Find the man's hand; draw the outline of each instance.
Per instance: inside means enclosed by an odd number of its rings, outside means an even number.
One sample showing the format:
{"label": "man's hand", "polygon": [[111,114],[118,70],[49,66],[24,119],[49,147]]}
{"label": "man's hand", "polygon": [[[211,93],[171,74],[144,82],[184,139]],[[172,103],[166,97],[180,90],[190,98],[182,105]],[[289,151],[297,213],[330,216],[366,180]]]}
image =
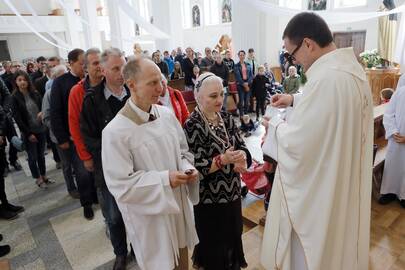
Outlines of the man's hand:
{"label": "man's hand", "polygon": [[39,121],[41,121],[42,123],[43,119],[43,112],[39,112],[37,115],[38,122]]}
{"label": "man's hand", "polygon": [[59,146],[62,150],[66,150],[69,149],[70,145],[69,147],[69,142],[66,142],[62,144],[59,144]]}
{"label": "man's hand", "polygon": [[[186,174],[188,177],[188,183],[192,183],[198,180],[198,178],[199,172],[195,169],[191,169],[193,170],[187,170],[192,172],[190,173],[192,174]],[[186,170],[185,174],[187,172]]]}
{"label": "man's hand", "polygon": [[35,135],[33,134],[31,134],[28,138],[29,141],[33,143],[37,143],[38,141]]}
{"label": "man's hand", "polygon": [[171,171],[170,173],[169,171],[169,177],[170,185],[173,189],[183,184],[187,184],[190,176],[185,174],[184,172],[175,171]]}
{"label": "man's hand", "polygon": [[89,159],[91,160],[87,160],[83,161],[85,169],[90,172],[93,172],[94,170],[94,164],[93,159]]}
{"label": "man's hand", "polygon": [[293,99],[294,99],[292,95],[284,94],[277,94],[271,97],[271,106],[278,108],[285,108],[291,106],[292,102],[293,104]]}
{"label": "man's hand", "polygon": [[405,136],[401,136],[399,133],[395,133],[393,136],[394,140],[398,143],[401,144],[405,143]]}

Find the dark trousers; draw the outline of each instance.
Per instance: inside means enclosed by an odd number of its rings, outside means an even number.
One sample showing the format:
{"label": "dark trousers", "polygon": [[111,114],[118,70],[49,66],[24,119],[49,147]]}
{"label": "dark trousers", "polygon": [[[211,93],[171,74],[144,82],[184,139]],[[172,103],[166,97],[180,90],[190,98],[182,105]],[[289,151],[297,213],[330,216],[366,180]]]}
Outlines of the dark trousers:
{"label": "dark trousers", "polygon": [[53,142],[52,141],[50,137],[49,129],[47,129],[47,134],[46,132],[47,139],[47,143],[49,148],[49,145],[52,151],[54,161],[57,163],[61,162],[57,148],[56,144]]}
{"label": "dark trousers", "polygon": [[256,115],[257,119],[258,119],[260,115],[260,111],[263,117],[265,114],[265,105],[266,99],[264,98],[257,97],[256,100]]}
{"label": "dark trousers", "polygon": [[42,133],[34,134],[37,140],[37,142],[32,142],[27,139],[29,138],[25,138],[25,141],[26,151],[28,155],[28,162],[31,173],[33,178],[37,179],[41,176],[45,176],[46,172],[45,159],[45,152],[46,136],[45,132]]}
{"label": "dark trousers", "polygon": [[238,85],[237,88],[238,89],[239,101],[238,107],[240,115],[241,116],[248,114],[251,91],[246,92],[243,87],[244,86]]}
{"label": "dark trousers", "polygon": [[105,217],[107,225],[109,229],[110,235],[110,239],[116,256],[126,256],[128,252],[127,247],[126,234],[125,225],[115,199],[106,186],[102,187],[98,187],[97,190],[99,201],[104,218]]}
{"label": "dark trousers", "polygon": [[0,152],[0,200],[2,204],[6,204],[8,203],[7,198],[5,191],[5,180],[3,176],[5,165],[4,160],[6,159],[5,155],[4,146],[0,146],[2,148]]}
{"label": "dark trousers", "polygon": [[[80,194],[80,201],[82,206],[92,205],[95,200],[96,196],[96,191],[94,183],[94,178],[92,174],[86,170],[83,163],[78,156],[74,145],[71,141],[68,149],[64,150],[58,147],[59,155],[61,159],[64,177],[68,192],[71,192],[77,189]],[[73,174],[73,170],[75,175],[77,186],[77,188],[76,187]]]}

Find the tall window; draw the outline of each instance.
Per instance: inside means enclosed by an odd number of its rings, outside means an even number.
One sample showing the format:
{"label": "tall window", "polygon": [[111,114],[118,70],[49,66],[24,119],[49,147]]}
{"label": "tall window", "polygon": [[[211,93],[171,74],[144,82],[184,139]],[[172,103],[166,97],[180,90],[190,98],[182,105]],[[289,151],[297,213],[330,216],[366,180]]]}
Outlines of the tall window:
{"label": "tall window", "polygon": [[279,0],[279,5],[282,7],[284,7],[292,9],[302,9],[303,5],[302,0]]}
{"label": "tall window", "polygon": [[365,6],[367,4],[367,0],[335,0],[334,3],[334,7],[337,8],[352,7],[361,6]]}
{"label": "tall window", "polygon": [[191,15],[192,17],[191,11],[190,0],[181,0],[181,6],[182,20],[183,28],[190,28],[191,26]]}
{"label": "tall window", "polygon": [[212,25],[219,24],[220,14],[219,5],[219,1],[217,0],[204,0],[204,7],[203,11],[204,13],[205,25]]}

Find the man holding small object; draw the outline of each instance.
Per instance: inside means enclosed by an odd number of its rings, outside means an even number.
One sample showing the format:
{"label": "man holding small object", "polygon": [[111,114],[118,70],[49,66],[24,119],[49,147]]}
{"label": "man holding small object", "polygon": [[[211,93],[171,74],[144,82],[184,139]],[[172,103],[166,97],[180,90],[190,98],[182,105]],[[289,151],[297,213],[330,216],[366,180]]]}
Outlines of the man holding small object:
{"label": "man holding small object", "polygon": [[102,154],[103,168],[106,184],[116,200],[127,229],[127,233],[134,250],[138,265],[144,270],[179,269],[188,270],[188,255],[187,248],[191,249],[199,242],[195,229],[193,214],[193,205],[199,202],[199,190],[198,171],[193,167],[194,157],[189,153],[186,138],[179,122],[171,111],[165,107],[156,105],[162,92],[161,73],[158,67],[150,60],[143,58],[138,58],[128,62],[123,71],[125,81],[131,92],[131,97],[117,115],[106,127],[103,131],[102,140]]}
{"label": "man holding small object", "polygon": [[368,269],[368,254],[369,248],[373,126],[372,102],[370,89],[363,69],[359,64],[351,48],[337,49],[328,26],[322,18],[313,13],[300,13],[291,19],[284,32],[283,37],[286,49],[289,53],[287,59],[293,64],[302,64],[309,79],[302,89],[302,94],[288,95],[274,95],[271,106],[281,108],[294,106],[286,122],[276,115],[264,123],[268,128],[262,151],[278,162],[270,202],[263,242],[261,260],[266,269],[301,270],[337,270],[346,269],[359,270]]}

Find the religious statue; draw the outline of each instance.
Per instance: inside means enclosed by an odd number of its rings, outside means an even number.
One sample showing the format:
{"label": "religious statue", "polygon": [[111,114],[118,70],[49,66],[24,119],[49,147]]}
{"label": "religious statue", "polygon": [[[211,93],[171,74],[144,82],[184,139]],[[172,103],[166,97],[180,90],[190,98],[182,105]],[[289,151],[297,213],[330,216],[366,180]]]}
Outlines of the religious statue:
{"label": "religious statue", "polygon": [[310,0],[308,3],[308,10],[326,10],[326,0]]}
{"label": "religious statue", "polygon": [[231,1],[229,0],[223,0],[222,7],[222,23],[227,23],[232,21],[232,15],[231,11],[232,9],[231,5]]}
{"label": "religious statue", "polygon": [[198,6],[196,4],[194,7],[193,5],[192,12],[192,23],[193,27],[199,27],[201,25],[200,18],[200,10]]}
{"label": "religious statue", "polygon": [[141,56],[143,53],[143,51],[139,43],[135,43],[133,49],[134,56]]}
{"label": "religious statue", "polygon": [[231,43],[232,39],[226,34],[224,34],[220,37],[219,41],[215,47],[221,55],[223,55],[225,54],[227,50],[231,51],[231,55],[233,55],[232,52],[232,47]]}

